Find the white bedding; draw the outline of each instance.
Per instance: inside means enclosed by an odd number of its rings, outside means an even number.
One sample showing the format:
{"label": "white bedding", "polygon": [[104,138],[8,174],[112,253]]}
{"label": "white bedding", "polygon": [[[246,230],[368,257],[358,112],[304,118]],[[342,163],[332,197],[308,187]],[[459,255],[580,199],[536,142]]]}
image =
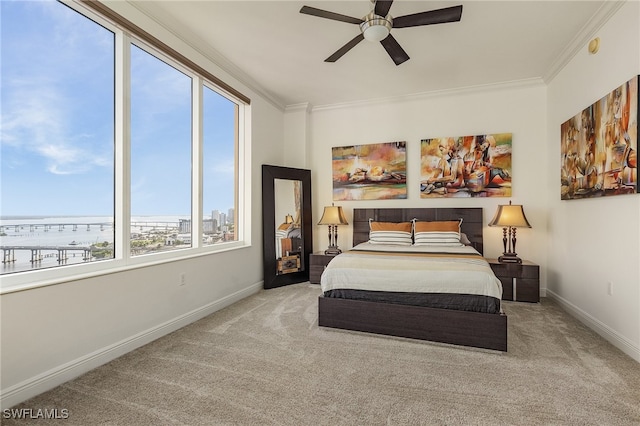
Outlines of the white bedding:
{"label": "white bedding", "polygon": [[502,284],[495,276],[488,263],[476,250],[469,246],[455,247],[403,246],[362,243],[332,259],[321,276],[321,287],[323,292],[339,289],[365,290],[395,292],[448,293],[481,295],[502,299]]}

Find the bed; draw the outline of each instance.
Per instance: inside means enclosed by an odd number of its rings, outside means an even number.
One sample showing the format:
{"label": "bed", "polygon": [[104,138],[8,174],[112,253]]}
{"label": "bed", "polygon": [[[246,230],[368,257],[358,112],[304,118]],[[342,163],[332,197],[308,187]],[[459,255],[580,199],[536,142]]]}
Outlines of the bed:
{"label": "bed", "polygon": [[[393,209],[354,209],[353,247],[360,250],[351,250],[339,255],[330,262],[322,277],[323,295],[319,297],[319,326],[432,341],[502,351],[507,351],[507,317],[500,308],[501,286],[482,257],[483,249],[482,233],[483,225],[482,208],[419,208]],[[413,220],[430,222],[461,221],[461,231],[468,239],[468,243],[474,250],[459,249],[463,254],[444,255],[440,252],[457,250],[438,250],[435,255],[410,253],[409,256],[431,257],[436,256],[459,257],[466,263],[464,276],[429,273],[429,280],[424,279],[427,273],[413,271],[413,275],[422,277],[422,281],[446,280],[461,289],[465,289],[464,281],[474,273],[470,271],[476,269],[483,275],[480,279],[485,287],[470,297],[473,301],[470,306],[465,306],[464,297],[454,296],[455,301],[445,295],[445,300],[413,301],[412,290],[405,292],[401,286],[412,286],[412,278],[406,276],[390,284],[395,291],[385,292],[380,283],[393,278],[383,278],[385,273],[398,277],[402,276],[400,272],[383,270],[384,262],[396,263],[409,269],[413,263],[404,256],[416,249],[405,247],[398,250],[403,253],[384,253],[365,244],[369,239],[370,221],[393,223],[409,222]],[[370,287],[363,287],[354,276],[342,272],[361,266],[360,281],[369,281]],[[341,279],[354,281],[353,287],[334,285]],[[376,262],[377,272],[367,271],[367,262]],[[390,292],[393,297],[409,296],[409,300],[386,299]],[[356,265],[347,257],[359,256]],[[497,294],[491,283],[500,287]],[[474,293],[465,290],[459,293]],[[395,256],[397,260],[386,259]]]}

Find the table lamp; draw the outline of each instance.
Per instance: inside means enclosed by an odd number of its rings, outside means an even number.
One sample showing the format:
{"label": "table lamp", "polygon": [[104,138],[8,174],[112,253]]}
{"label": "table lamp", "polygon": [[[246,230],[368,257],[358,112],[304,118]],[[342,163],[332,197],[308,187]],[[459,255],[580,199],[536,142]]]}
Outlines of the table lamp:
{"label": "table lamp", "polygon": [[504,250],[503,255],[498,258],[498,261],[504,263],[522,263],[522,261],[517,255],[515,251],[516,247],[516,227],[531,227],[525,216],[522,205],[512,205],[510,200],[509,205],[499,205],[495,215],[488,226],[499,226],[503,227],[503,244]]}
{"label": "table lamp", "polygon": [[337,245],[337,236],[338,238],[337,229],[338,225],[348,225],[348,224],[341,206],[335,206],[333,205],[324,207],[323,215],[317,225],[328,225],[329,246],[324,253],[328,255],[336,255],[342,252]]}

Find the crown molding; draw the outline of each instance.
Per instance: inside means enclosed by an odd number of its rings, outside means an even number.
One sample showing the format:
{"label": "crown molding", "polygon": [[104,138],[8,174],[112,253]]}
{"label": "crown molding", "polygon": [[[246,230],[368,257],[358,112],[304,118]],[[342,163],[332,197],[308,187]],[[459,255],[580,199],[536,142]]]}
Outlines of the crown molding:
{"label": "crown molding", "polygon": [[309,113],[313,109],[312,105],[308,102],[303,102],[305,103],[291,104],[286,106],[285,109],[285,113],[304,112]]}
{"label": "crown molding", "polygon": [[556,59],[546,73],[542,77],[543,81],[547,84],[576,56],[580,49],[584,48],[595,35],[624,4],[629,1],[625,0],[623,1],[605,1],[581,30],[563,50]]}

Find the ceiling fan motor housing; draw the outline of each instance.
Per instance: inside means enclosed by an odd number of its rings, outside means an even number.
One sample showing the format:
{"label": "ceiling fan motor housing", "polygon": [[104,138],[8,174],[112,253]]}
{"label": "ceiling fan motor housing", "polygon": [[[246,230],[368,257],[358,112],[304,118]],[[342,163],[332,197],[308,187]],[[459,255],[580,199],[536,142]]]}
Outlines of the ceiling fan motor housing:
{"label": "ceiling fan motor housing", "polygon": [[377,15],[373,12],[371,12],[363,18],[363,22],[359,25],[365,40],[379,42],[386,38],[389,34],[391,30],[393,21],[391,15],[384,17]]}

